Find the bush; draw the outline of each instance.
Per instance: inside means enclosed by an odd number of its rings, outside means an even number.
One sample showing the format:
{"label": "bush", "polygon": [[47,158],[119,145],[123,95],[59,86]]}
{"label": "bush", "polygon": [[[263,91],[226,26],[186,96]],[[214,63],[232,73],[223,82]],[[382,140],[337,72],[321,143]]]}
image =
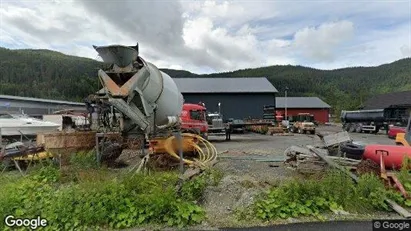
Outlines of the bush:
{"label": "bush", "polygon": [[372,210],[384,210],[389,211],[391,210],[384,201],[388,198],[403,204],[404,201],[398,192],[386,189],[382,181],[376,175],[364,175],[360,177],[358,184],[355,184],[346,174],[339,172],[330,172],[320,180],[313,179],[305,180],[294,180],[273,188],[253,204],[255,217],[265,220],[280,218],[284,219],[289,217],[308,216],[314,216],[321,219],[320,214],[338,210],[345,210],[358,212]]}
{"label": "bush", "polygon": [[[45,230],[63,230],[72,229],[79,230],[117,228],[127,228],[147,224],[162,224],[181,227],[199,223],[206,217],[203,209],[193,201],[201,198],[204,189],[212,174],[207,173],[202,176],[184,184],[183,196],[178,196],[175,187],[178,180],[178,174],[173,172],[157,173],[149,176],[124,174],[117,177],[107,170],[101,169],[91,169],[88,175],[77,174],[77,180],[73,182],[66,182],[67,179],[61,177],[59,170],[52,166],[47,166],[38,170],[31,172],[29,177],[23,178],[17,178],[13,181],[9,181],[2,176],[0,182],[4,183],[0,189],[0,216],[12,215],[19,217],[35,217],[40,216],[47,219],[49,225]],[[3,218],[0,222],[0,227],[5,230]]]}

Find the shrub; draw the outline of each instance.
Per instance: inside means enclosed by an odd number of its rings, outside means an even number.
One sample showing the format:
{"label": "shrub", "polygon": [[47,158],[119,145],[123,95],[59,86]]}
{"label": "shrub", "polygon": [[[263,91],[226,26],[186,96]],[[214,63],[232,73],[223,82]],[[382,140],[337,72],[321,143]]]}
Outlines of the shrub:
{"label": "shrub", "polygon": [[[18,217],[35,217],[40,216],[47,219],[49,225],[45,230],[64,230],[71,229],[80,230],[116,228],[128,228],[145,224],[162,224],[181,227],[199,223],[206,217],[203,209],[193,201],[201,197],[205,186],[209,181],[211,174],[207,173],[184,184],[184,192],[182,197],[178,196],[175,188],[178,178],[178,174],[173,172],[157,173],[149,176],[124,174],[117,177],[113,176],[109,177],[112,172],[102,169],[91,169],[88,175],[77,174],[77,180],[73,182],[67,182],[67,178],[62,178],[58,169],[53,166],[47,166],[30,173],[29,177],[23,178],[17,178],[13,181],[7,181],[4,176],[0,177],[0,182],[4,183],[0,189],[0,215],[4,217],[9,214]],[[0,223],[1,230],[5,229],[3,218]],[[75,167],[72,171],[78,171]],[[100,173],[104,176],[99,178]]]}
{"label": "shrub", "polygon": [[295,180],[286,183],[273,188],[254,203],[254,216],[264,220],[303,216],[313,216],[321,218],[320,214],[332,211],[341,210],[356,211],[358,212],[372,210],[385,210],[390,211],[391,209],[384,201],[388,198],[404,204],[404,200],[401,195],[396,191],[386,189],[382,181],[376,175],[364,175],[359,178],[358,184],[356,184],[344,173],[331,171],[321,179]]}

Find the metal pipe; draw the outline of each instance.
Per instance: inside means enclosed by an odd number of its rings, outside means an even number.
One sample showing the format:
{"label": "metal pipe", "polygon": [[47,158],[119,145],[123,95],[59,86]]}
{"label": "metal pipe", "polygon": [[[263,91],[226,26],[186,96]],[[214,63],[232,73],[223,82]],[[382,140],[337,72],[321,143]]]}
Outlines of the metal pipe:
{"label": "metal pipe", "polygon": [[178,144],[178,148],[180,160],[180,173],[183,174],[184,172],[184,166],[183,149],[183,141],[181,131],[178,131],[175,136],[177,139]]}

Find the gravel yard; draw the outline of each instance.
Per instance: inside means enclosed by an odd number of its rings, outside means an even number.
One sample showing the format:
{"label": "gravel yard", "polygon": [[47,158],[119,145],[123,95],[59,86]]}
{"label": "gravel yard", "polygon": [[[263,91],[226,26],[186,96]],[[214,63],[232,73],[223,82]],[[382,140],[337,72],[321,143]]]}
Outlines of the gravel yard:
{"label": "gravel yard", "polygon": [[[293,145],[302,145],[300,146],[322,144],[320,139],[317,135],[295,134],[289,136],[273,135],[273,136],[250,133],[245,134],[233,134],[230,141],[225,141],[223,137],[210,137],[210,141],[215,145],[221,157],[215,167],[224,173],[224,177],[217,187],[208,188],[206,192],[205,203],[210,224],[209,225],[216,227],[239,226],[239,221],[233,224],[234,211],[247,205],[251,204],[256,195],[267,189],[269,186],[296,176],[296,172],[284,167],[281,162],[260,162],[253,160],[248,160],[234,159],[237,157],[268,157],[274,159],[285,159],[284,151],[289,147]],[[396,144],[390,139],[383,133],[378,134],[350,133],[351,138],[355,141],[367,144]],[[317,132],[326,133],[332,133],[342,131],[341,127],[331,126],[322,126],[317,129]]]}
{"label": "gravel yard", "polygon": [[[289,147],[293,145],[302,145],[300,146],[321,144],[321,140],[317,135],[295,134],[288,136],[275,135],[271,136],[252,133],[246,134],[233,134],[230,141],[225,141],[223,137],[210,137],[210,141],[214,144],[221,155],[226,156],[250,157],[254,156],[261,157],[269,157],[275,159],[280,159],[284,158],[284,151]],[[272,178],[274,176],[277,178],[286,177],[290,174],[283,168],[273,167],[269,167],[270,163],[268,162],[260,162],[243,160],[239,160],[224,158],[220,158],[216,167],[220,168],[226,173],[243,175],[247,174],[258,179],[265,180]],[[354,141],[356,141],[367,144],[395,144],[395,142],[387,137],[384,133],[375,134],[355,133],[350,133],[350,135]],[[331,126],[322,126],[317,129],[317,132],[326,133],[331,132],[337,132],[341,131],[341,127]]]}

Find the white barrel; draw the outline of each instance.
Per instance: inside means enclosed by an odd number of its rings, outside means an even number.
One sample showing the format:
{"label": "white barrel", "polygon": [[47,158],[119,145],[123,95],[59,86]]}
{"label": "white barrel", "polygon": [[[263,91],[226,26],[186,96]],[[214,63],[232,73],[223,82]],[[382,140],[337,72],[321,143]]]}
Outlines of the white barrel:
{"label": "white barrel", "polygon": [[143,86],[142,90],[144,98],[148,103],[156,105],[156,115],[155,119],[156,123],[155,126],[161,126],[166,125],[169,121],[168,117],[178,117],[181,113],[183,105],[184,100],[182,95],[178,89],[176,84],[169,75],[161,71],[154,65],[152,63],[146,62],[148,70],[150,74]]}

